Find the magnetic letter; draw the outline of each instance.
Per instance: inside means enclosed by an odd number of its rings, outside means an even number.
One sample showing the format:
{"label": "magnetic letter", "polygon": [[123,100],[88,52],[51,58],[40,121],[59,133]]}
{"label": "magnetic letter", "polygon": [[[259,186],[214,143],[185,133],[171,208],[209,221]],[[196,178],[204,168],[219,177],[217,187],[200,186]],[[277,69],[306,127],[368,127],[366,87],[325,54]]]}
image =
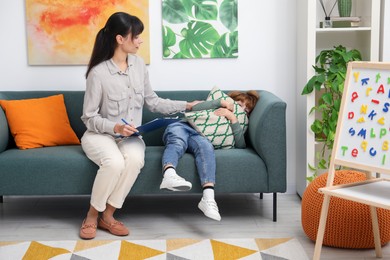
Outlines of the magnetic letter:
{"label": "magnetic letter", "polygon": [[389,111],[389,109],[390,103],[386,102],[384,105],[383,112],[385,112],[385,113]]}
{"label": "magnetic letter", "polygon": [[357,92],[353,92],[352,95],[351,103],[352,102],[356,101],[354,100],[358,98],[358,93]]}
{"label": "magnetic letter", "polygon": [[348,115],[348,119],[353,119],[354,117],[354,112],[349,112]]}
{"label": "magnetic letter", "polygon": [[360,114],[367,114],[367,110],[368,106],[366,105],[362,105],[361,108],[360,112],[362,113]]}
{"label": "magnetic letter", "polygon": [[373,119],[376,115],[377,115],[373,109],[370,114],[367,116],[371,118],[372,121]]}
{"label": "magnetic letter", "polygon": [[361,144],[361,148],[362,148],[365,153],[367,148],[368,142],[367,141],[363,141]]}
{"label": "magnetic letter", "polygon": [[355,83],[356,82],[358,82],[358,80],[360,72],[354,72]]}
{"label": "magnetic letter", "polygon": [[366,89],[366,96],[369,96],[372,89],[373,88],[369,87]]}
{"label": "magnetic letter", "polygon": [[380,73],[377,73],[376,76],[376,83],[378,83],[378,82],[381,77]]}
{"label": "magnetic letter", "polygon": [[382,150],[384,151],[388,151],[389,146],[388,141],[384,141],[382,146]]}
{"label": "magnetic letter", "polygon": [[385,163],[386,155],[384,153],[382,160],[382,165],[386,164]]}
{"label": "magnetic letter", "polygon": [[358,153],[358,150],[355,148],[354,148],[351,153],[351,154],[353,157],[357,157]]}
{"label": "magnetic letter", "polygon": [[387,130],[385,128],[381,128],[380,133],[380,138],[381,138],[387,134]]}
{"label": "magnetic letter", "polygon": [[375,138],[376,136],[374,130],[376,129],[372,128],[371,127],[370,136],[371,138]]}
{"label": "magnetic letter", "polygon": [[349,131],[350,135],[353,136],[355,135],[355,130],[352,128],[350,128]]}
{"label": "magnetic letter", "polygon": [[384,94],[385,93],[383,84],[381,84],[377,91],[378,95],[380,93]]}
{"label": "magnetic letter", "polygon": [[362,136],[364,140],[365,138],[366,140],[366,129],[364,129],[362,128],[358,134],[358,136]]}
{"label": "magnetic letter", "polygon": [[341,146],[342,154],[342,156],[345,156],[345,152],[349,149],[348,148],[347,146]]}
{"label": "magnetic letter", "polygon": [[358,119],[357,122],[360,123],[364,123],[365,121],[364,117],[362,117]]}
{"label": "magnetic letter", "polygon": [[362,82],[362,86],[365,85],[369,84],[368,83],[369,78],[364,78],[360,81]]}
{"label": "magnetic letter", "polygon": [[378,122],[379,124],[384,125],[385,123],[385,118],[383,117],[379,119]]}
{"label": "magnetic letter", "polygon": [[369,152],[371,156],[375,156],[377,152],[376,151],[374,148],[371,148]]}

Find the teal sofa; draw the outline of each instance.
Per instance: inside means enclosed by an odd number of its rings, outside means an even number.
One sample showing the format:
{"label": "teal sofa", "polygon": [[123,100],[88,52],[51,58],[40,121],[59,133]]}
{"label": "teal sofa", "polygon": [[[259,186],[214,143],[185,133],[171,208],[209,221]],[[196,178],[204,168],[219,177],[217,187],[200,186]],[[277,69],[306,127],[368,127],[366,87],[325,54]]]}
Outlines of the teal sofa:
{"label": "teal sofa", "polygon": [[[246,135],[248,148],[242,149],[216,150],[216,157],[217,169],[216,178],[217,182],[216,189],[216,194],[229,193],[260,193],[260,199],[264,193],[273,193],[273,221],[277,221],[277,193],[282,193],[286,191],[286,125],[285,121],[286,103],[272,93],[259,89],[260,99],[250,116],[250,123]],[[91,189],[98,167],[86,157],[80,145],[59,146],[20,150],[16,147],[13,138],[10,133],[4,111],[0,107],[0,201],[3,202],[3,196],[53,195],[87,195],[91,193]],[[146,151],[145,164],[130,194],[166,194],[170,191],[159,190],[159,186],[162,179],[161,168],[161,160],[164,147],[162,140],[163,129],[159,129],[144,135],[144,139],[147,146]],[[63,93],[71,126],[80,139],[86,129],[81,119],[84,91],[0,91],[0,99],[12,100],[44,97]],[[193,156],[185,153],[178,166],[178,173],[193,184],[193,188],[187,193],[202,193]],[[160,97],[179,100],[206,100],[209,91],[197,90],[193,91],[156,91]],[[146,122],[163,115],[150,112],[145,109],[142,121]]]}

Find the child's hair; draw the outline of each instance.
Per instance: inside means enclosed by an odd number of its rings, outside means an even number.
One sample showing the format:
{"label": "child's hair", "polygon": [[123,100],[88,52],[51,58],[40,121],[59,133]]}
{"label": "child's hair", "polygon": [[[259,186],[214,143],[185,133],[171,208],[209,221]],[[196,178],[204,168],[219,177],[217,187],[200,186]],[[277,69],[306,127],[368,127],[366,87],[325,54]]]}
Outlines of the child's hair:
{"label": "child's hair", "polygon": [[246,107],[249,111],[250,114],[254,108],[256,104],[259,99],[259,95],[257,91],[253,90],[251,90],[249,91],[244,92],[240,91],[233,91],[228,93],[228,97],[229,96],[234,100],[243,102],[246,106]]}

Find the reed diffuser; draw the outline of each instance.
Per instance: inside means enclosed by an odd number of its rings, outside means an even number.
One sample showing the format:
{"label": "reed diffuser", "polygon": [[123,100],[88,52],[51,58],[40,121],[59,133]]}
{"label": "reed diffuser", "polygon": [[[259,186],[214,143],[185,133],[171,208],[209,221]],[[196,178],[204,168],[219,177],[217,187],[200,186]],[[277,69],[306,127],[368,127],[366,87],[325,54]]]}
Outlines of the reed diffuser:
{"label": "reed diffuser", "polygon": [[331,28],[332,26],[332,22],[330,18],[330,16],[333,10],[336,5],[336,2],[337,4],[338,0],[336,0],[331,9],[329,13],[329,15],[326,11],[326,10],[323,0],[319,0],[325,15],[325,19],[323,23],[323,27],[326,28]]}

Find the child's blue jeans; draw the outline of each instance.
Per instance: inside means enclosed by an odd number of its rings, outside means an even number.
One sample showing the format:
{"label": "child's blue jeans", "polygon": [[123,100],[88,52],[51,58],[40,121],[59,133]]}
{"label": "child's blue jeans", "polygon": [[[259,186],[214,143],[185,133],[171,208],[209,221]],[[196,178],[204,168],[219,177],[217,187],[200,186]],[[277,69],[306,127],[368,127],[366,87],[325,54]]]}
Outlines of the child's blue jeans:
{"label": "child's blue jeans", "polygon": [[206,183],[215,183],[216,162],[215,159],[214,147],[208,139],[200,134],[187,123],[183,121],[179,121],[168,125],[164,133],[163,138],[166,147],[165,148],[162,159],[163,168],[169,164],[176,168],[179,160],[186,151],[194,155],[197,169],[202,186]]}

